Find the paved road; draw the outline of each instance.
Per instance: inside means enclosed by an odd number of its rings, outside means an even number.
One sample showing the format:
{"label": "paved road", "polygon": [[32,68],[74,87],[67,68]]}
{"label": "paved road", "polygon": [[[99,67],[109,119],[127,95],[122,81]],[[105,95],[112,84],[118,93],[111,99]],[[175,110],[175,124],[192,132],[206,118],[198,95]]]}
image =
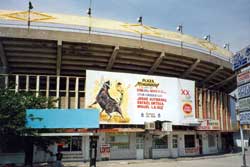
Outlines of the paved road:
{"label": "paved road", "polygon": [[[239,154],[230,154],[215,156],[209,156],[193,158],[189,158],[169,159],[149,160],[138,160],[140,161],[133,160],[109,161],[105,161],[97,162],[97,167],[240,167],[242,163],[242,158],[241,154],[237,153]],[[87,163],[64,163],[65,167],[87,167],[90,165]],[[247,151],[246,155],[247,163],[250,167],[250,149],[249,147],[249,151]]]}

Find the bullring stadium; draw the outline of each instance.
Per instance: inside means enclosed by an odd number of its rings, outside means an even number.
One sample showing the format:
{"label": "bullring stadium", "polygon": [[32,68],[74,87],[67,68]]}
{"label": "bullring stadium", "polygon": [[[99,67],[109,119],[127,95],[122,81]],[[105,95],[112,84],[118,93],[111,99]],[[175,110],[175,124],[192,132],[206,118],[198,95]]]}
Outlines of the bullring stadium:
{"label": "bullring stadium", "polygon": [[[96,133],[99,137],[98,148],[103,144],[108,144],[111,149],[109,159],[136,159],[187,156],[218,153],[226,149],[233,141],[233,133],[237,130],[237,126],[232,115],[235,111],[229,106],[232,99],[229,95],[236,87],[236,75],[232,70],[231,58],[233,53],[207,40],[201,39],[179,32],[164,30],[138,23],[128,23],[91,17],[77,16],[29,11],[6,11],[0,10],[0,17],[0,63],[2,84],[14,91],[28,91],[36,94],[60,99],[54,106],[63,109],[77,109],[86,107],[85,102],[86,70],[105,71],[119,73],[169,77],[195,81],[195,117],[198,121],[195,125],[191,123],[184,125],[173,125],[173,132],[164,134],[155,127],[149,128],[145,125],[101,124]],[[76,160],[88,160],[89,138],[92,132],[87,129],[67,129],[61,134],[50,134],[72,139],[64,149],[65,155],[65,161]],[[35,161],[40,162],[47,160],[42,158],[38,155],[47,154],[35,147]],[[198,128],[204,121],[211,124],[202,128]],[[101,152],[97,152],[99,159],[101,159]]]}

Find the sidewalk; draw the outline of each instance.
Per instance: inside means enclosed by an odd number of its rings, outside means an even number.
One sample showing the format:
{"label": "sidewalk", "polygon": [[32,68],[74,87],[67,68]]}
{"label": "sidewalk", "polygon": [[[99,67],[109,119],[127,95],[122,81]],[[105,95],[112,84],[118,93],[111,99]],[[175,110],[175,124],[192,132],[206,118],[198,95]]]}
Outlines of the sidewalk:
{"label": "sidewalk", "polygon": [[[105,166],[103,167],[112,166],[124,166],[132,164],[134,165],[139,164],[149,164],[166,162],[183,161],[188,161],[204,159],[212,159],[230,157],[240,155],[240,153],[229,153],[229,154],[211,155],[195,157],[187,157],[169,158],[153,159],[135,160],[119,160],[101,161],[97,161],[97,166]],[[64,161],[63,166],[68,167],[88,167],[89,165],[89,163],[79,162],[65,162]]]}

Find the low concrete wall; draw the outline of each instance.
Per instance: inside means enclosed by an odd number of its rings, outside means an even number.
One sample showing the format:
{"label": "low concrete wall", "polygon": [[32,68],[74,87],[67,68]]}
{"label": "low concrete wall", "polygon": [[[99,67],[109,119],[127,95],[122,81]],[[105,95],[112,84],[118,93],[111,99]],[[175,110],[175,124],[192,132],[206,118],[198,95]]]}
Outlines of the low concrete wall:
{"label": "low concrete wall", "polygon": [[169,150],[170,149],[152,149],[152,158],[163,158],[170,157]]}
{"label": "low concrete wall", "polygon": [[0,164],[7,164],[11,163],[20,164],[24,164],[25,156],[25,154],[23,153],[0,153]]}

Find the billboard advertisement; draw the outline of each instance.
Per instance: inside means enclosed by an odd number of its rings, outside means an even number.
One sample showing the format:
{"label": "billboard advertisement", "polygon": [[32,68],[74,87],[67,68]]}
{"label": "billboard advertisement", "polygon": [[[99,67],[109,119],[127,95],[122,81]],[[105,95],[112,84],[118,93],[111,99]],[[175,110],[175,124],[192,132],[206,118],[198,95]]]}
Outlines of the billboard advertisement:
{"label": "billboard advertisement", "polygon": [[171,121],[175,124],[180,124],[185,119],[194,119],[195,106],[194,93],[194,81],[185,80],[181,79],[166,77],[153,76],[133,74],[87,70],[86,73],[86,87],[85,104],[87,108],[95,108],[99,110],[100,114],[100,124],[143,124],[146,122],[150,122],[158,120],[163,121]]}
{"label": "billboard advertisement", "polygon": [[239,86],[247,83],[250,82],[250,68],[249,67],[247,68],[239,74],[237,76],[237,85]]}
{"label": "billboard advertisement", "polygon": [[250,96],[250,83],[243,85],[239,87],[238,88],[238,97],[239,99],[243,98],[248,97]]}
{"label": "billboard advertisement", "polygon": [[204,119],[201,124],[201,125],[196,128],[198,130],[220,130],[220,125],[219,120]]}
{"label": "billboard advertisement", "polygon": [[250,45],[248,46],[235,54],[233,57],[233,69],[234,71],[241,68],[242,67],[250,63]]}
{"label": "billboard advertisement", "polygon": [[240,115],[240,124],[250,124],[250,111],[246,111],[248,112],[241,112]]}
{"label": "billboard advertisement", "polygon": [[238,107],[239,111],[243,111],[250,110],[250,97],[246,98],[244,98],[239,100],[238,102],[239,104],[239,109]]}
{"label": "billboard advertisement", "polygon": [[26,110],[26,127],[29,128],[33,128],[37,129],[44,128],[99,128],[99,112],[95,109],[30,109]]}

